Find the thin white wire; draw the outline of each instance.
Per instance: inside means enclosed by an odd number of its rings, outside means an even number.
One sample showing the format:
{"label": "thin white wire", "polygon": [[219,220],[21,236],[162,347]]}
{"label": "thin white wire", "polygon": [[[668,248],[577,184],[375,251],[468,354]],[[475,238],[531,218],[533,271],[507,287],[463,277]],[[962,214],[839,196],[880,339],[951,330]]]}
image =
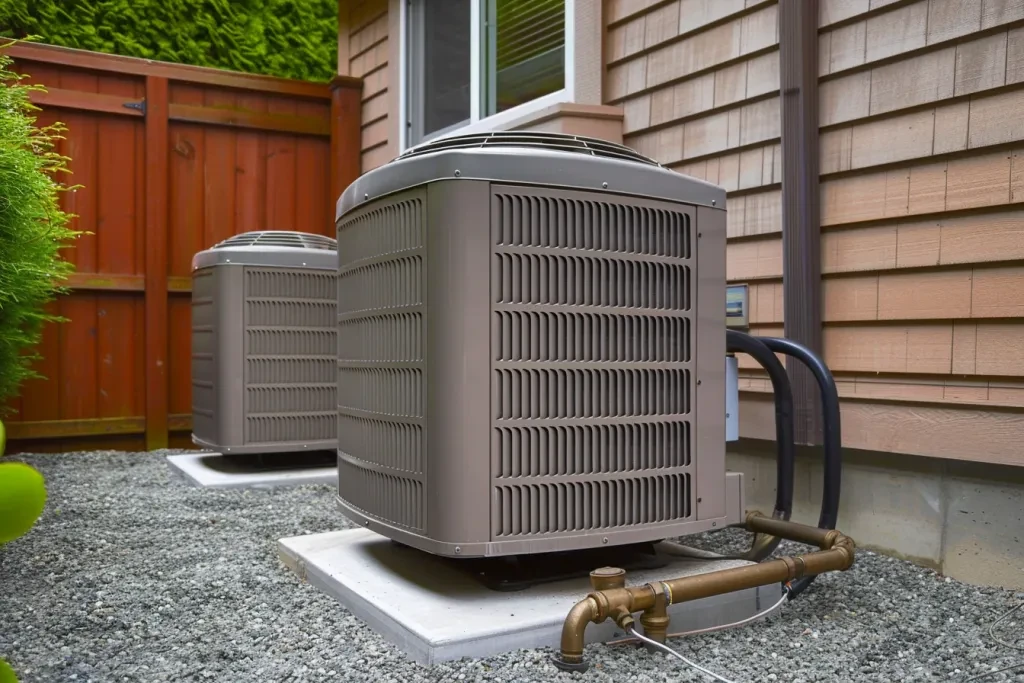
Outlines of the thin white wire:
{"label": "thin white wire", "polygon": [[995,630],[998,625],[1005,621],[1014,614],[1024,608],[1024,603],[1021,603],[1004,614],[992,623],[989,628],[988,633],[991,639],[997,643],[1005,647],[1018,650],[1024,650],[1024,645],[1007,642],[995,634]]}
{"label": "thin white wire", "polygon": [[784,587],[781,598],[770,607],[758,613],[737,622],[700,629],[669,634],[667,637],[679,637],[710,633],[743,626],[764,617],[768,616],[779,608],[788,599],[789,593],[788,589]]}
{"label": "thin white wire", "polygon": [[[783,588],[782,595],[778,601],[766,609],[742,620],[726,624],[719,625],[702,629],[671,633],[667,634],[667,638],[687,637],[690,636],[715,632],[743,626],[762,618],[768,616],[777,610],[788,598],[789,592],[789,588]],[[607,645],[617,645],[632,642],[632,639],[622,639],[609,642]]]}
{"label": "thin white wire", "polygon": [[677,658],[693,668],[709,676],[722,683],[736,683],[707,669],[692,661],[673,649],[638,633],[631,625],[627,631],[640,640],[663,651],[668,654]]}
{"label": "thin white wire", "polygon": [[[693,668],[705,674],[722,683],[734,683],[733,681],[707,669],[687,658],[675,650],[665,645],[638,633],[632,625],[625,630],[636,639],[655,647],[676,658]],[[790,591],[788,585],[783,589],[781,598],[770,607],[748,618],[732,623],[709,628],[673,634],[670,634],[666,637],[675,637],[707,633],[745,625],[773,612],[781,606],[787,599]]]}
{"label": "thin white wire", "polygon": [[965,680],[964,683],[969,683],[973,681],[981,680],[992,676],[999,673],[1003,673],[1014,670],[1024,668],[1024,663],[1018,663],[1007,667],[987,672],[970,678]]}
{"label": "thin white wire", "polygon": [[[1024,650],[1024,646],[1015,643],[1011,643],[1003,640],[995,634],[995,628],[1014,614],[1024,608],[1024,602],[1016,606],[1005,613],[993,622],[988,629],[988,635],[996,643],[1005,647],[1017,650]],[[965,679],[964,683],[980,680],[990,677],[996,674],[1024,668],[1024,662],[1017,663],[1000,669],[987,672]]]}

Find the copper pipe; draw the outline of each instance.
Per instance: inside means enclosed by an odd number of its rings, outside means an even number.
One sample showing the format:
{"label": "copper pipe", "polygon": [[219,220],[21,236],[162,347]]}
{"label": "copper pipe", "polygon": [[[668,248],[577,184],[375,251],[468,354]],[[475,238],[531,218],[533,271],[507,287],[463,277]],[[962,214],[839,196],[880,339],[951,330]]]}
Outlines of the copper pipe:
{"label": "copper pipe", "polygon": [[752,531],[765,533],[784,538],[789,540],[817,546],[824,550],[830,547],[828,537],[832,535],[842,535],[836,531],[829,529],[825,529],[766,516],[759,513],[754,512],[747,515],[746,527]]}
{"label": "copper pipe", "polygon": [[562,662],[569,665],[580,665],[583,661],[583,646],[585,629],[588,623],[596,620],[598,610],[597,604],[591,597],[587,597],[572,608],[563,624],[561,655]]}
{"label": "copper pipe", "polygon": [[657,642],[662,643],[666,641],[670,618],[667,613],[668,599],[668,591],[665,589],[656,594],[653,606],[645,610],[640,619],[646,636]]}
{"label": "copper pipe", "polygon": [[637,586],[594,591],[572,608],[563,625],[560,657],[554,660],[559,668],[581,671],[588,668],[583,659],[585,629],[588,623],[601,623],[611,617],[624,630],[635,623],[632,614],[639,611],[645,612],[642,623],[651,625],[653,632],[649,637],[664,639],[668,626],[667,605],[694,600],[827,572],[848,569],[854,562],[855,544],[850,538],[837,531],[817,528],[752,513],[746,519],[745,527],[750,531],[818,546],[822,550],[793,557],[784,557],[762,563]]}
{"label": "copper pipe", "polygon": [[759,562],[770,556],[780,544],[782,539],[771,535],[759,533],[755,535],[750,548],[747,552],[739,556],[739,559],[743,559],[755,562]]}
{"label": "copper pipe", "polygon": [[[787,592],[782,599],[771,608],[736,622],[725,624],[721,624],[709,627],[678,632],[668,633],[666,637],[668,639],[680,637],[686,637],[717,632],[745,625],[764,618],[775,612],[789,594]],[[606,642],[605,645],[609,646],[627,644],[640,642],[639,638],[633,637],[627,637]]]}
{"label": "copper pipe", "polygon": [[[760,562],[768,558],[778,547],[783,539],[776,535],[769,533],[757,532],[754,536],[751,546],[747,552],[739,556],[738,559],[743,559],[754,562]],[[764,519],[779,521],[787,521],[784,517],[775,516],[779,514],[777,511],[772,517],[764,517]]]}
{"label": "copper pipe", "polygon": [[626,572],[619,568],[603,567],[595,570],[590,573],[590,581],[592,589],[596,591],[614,588],[625,588]]}
{"label": "copper pipe", "polygon": [[632,613],[652,607],[655,602],[655,594],[650,585],[626,588],[617,588],[593,592],[573,607],[564,621],[561,639],[561,658],[555,662],[563,669],[585,671],[587,667],[583,662],[583,649],[585,629],[589,623],[601,623],[612,617],[621,628],[634,624]]}

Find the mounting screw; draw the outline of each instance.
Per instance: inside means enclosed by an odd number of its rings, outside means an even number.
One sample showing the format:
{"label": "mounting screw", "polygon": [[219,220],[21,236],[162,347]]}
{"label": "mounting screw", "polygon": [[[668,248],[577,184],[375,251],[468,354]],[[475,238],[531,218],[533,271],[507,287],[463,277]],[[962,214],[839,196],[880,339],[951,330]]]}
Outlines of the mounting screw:
{"label": "mounting screw", "polygon": [[608,187],[608,183],[606,182],[602,182],[602,188],[607,189]]}
{"label": "mounting screw", "polygon": [[454,172],[454,176],[456,177],[460,177],[461,175],[461,171],[457,169]]}
{"label": "mounting screw", "polygon": [[608,538],[606,537],[602,539],[602,544],[608,544]]}
{"label": "mounting screw", "polygon": [[701,385],[701,381],[699,378],[696,382],[696,383],[699,387]]}
{"label": "mounting screw", "polygon": [[697,502],[700,503],[702,502],[702,498],[698,497]]}
{"label": "mounting screw", "polygon": [[716,522],[712,522],[711,526],[714,527],[718,526]]}
{"label": "mounting screw", "polygon": [[461,552],[461,547],[457,546],[455,548],[455,552],[456,554],[460,554]]}
{"label": "mounting screw", "polygon": [[697,237],[700,238],[702,237],[702,233],[698,232],[698,233]]}

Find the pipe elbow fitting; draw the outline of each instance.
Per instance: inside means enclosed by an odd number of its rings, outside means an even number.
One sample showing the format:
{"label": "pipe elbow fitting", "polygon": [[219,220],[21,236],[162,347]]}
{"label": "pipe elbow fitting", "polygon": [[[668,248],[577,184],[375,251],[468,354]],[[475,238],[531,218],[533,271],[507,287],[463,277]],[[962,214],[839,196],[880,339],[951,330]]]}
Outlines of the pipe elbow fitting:
{"label": "pipe elbow fitting", "polygon": [[842,570],[846,570],[852,567],[855,562],[855,553],[856,549],[855,542],[847,536],[841,535],[833,548],[843,553],[846,559]]}
{"label": "pipe elbow fitting", "polygon": [[572,671],[586,671],[588,667],[583,660],[583,653],[585,642],[585,631],[588,624],[596,620],[600,610],[598,603],[592,596],[588,596],[573,607],[563,624],[560,651],[560,655],[553,660],[554,665],[561,670]]}
{"label": "pipe elbow fitting", "polygon": [[633,611],[646,608],[646,600],[637,598],[632,590],[625,588],[615,588],[591,593],[571,609],[563,624],[559,656],[555,657],[553,662],[558,669],[569,671],[587,671],[587,666],[582,658],[585,644],[585,631],[588,623],[600,623],[610,618],[623,628],[634,625]]}

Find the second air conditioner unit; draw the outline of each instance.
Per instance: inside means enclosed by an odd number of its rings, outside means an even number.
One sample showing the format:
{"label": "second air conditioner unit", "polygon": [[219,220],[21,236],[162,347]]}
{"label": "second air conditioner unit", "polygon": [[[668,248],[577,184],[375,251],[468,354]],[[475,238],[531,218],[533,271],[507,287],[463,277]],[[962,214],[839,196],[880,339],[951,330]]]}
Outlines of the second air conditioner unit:
{"label": "second air conditioner unit", "polygon": [[193,442],[205,448],[231,455],[336,449],[336,240],[319,235],[286,231],[260,231],[238,234],[194,256],[192,286],[192,374]]}

